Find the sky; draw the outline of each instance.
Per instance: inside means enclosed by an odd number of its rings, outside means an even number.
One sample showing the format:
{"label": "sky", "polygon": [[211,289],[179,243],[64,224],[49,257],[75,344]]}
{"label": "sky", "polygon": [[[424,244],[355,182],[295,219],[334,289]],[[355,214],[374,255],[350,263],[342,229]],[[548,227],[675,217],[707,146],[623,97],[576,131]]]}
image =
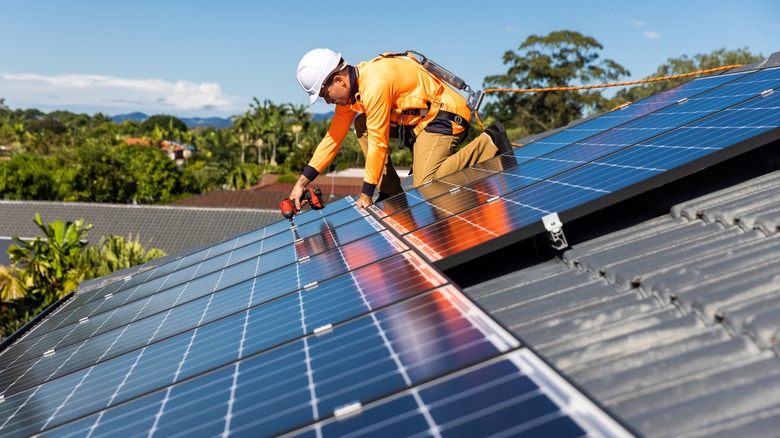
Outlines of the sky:
{"label": "sky", "polygon": [[269,2],[258,0],[185,1],[159,0],[100,1],[92,0],[0,0],[0,97],[10,109],[65,110],[78,113],[117,115],[139,111],[148,114],[168,114],[180,117],[227,117],[248,111],[254,99],[307,107],[315,114],[332,110],[321,99],[311,107],[294,74],[299,60],[310,49],[328,46],[354,65],[385,52],[416,50],[464,79],[474,89],[482,89],[484,77],[508,71],[501,58],[506,51],[516,51],[527,37],[562,30],[573,30],[596,39],[603,47],[599,57],[616,61],[632,73],[622,80],[646,78],[670,58],[743,48],[766,57],[780,50],[780,2],[773,0],[690,0],[618,1],[597,0],[539,1],[509,0],[397,2],[288,0]]}

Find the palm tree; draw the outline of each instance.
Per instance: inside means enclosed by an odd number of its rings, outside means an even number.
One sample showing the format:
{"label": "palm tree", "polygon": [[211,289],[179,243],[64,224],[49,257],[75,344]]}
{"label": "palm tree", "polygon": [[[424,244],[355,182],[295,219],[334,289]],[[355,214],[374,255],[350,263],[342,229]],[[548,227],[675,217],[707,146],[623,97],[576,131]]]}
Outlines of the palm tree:
{"label": "palm tree", "polygon": [[240,143],[241,149],[241,163],[245,163],[245,147],[256,143],[258,130],[256,121],[251,112],[248,110],[241,116],[237,116],[233,118],[233,128]]}
{"label": "palm tree", "polygon": [[252,107],[254,116],[258,127],[259,137],[269,142],[272,148],[271,156],[269,161],[272,166],[277,164],[276,156],[278,144],[286,138],[289,134],[285,122],[289,113],[288,105],[275,105],[270,100],[266,100],[261,104],[255,97]]}
{"label": "palm tree", "polygon": [[0,302],[4,303],[13,300],[21,299],[24,295],[24,291],[18,277],[18,271],[16,267],[12,266],[8,267],[4,266],[0,266]]}
{"label": "palm tree", "polygon": [[12,245],[9,249],[9,254],[14,265],[24,267],[17,271],[19,282],[27,299],[32,307],[37,307],[37,311],[42,310],[68,292],[77,288],[78,284],[70,281],[69,276],[78,263],[82,246],[86,236],[92,225],[85,225],[83,220],[69,221],[65,223],[57,221],[47,225],[43,224],[40,214],[36,214],[34,221],[43,234],[31,241],[24,241],[17,236],[13,237],[20,245]]}
{"label": "palm tree", "polygon": [[292,124],[298,125],[302,126],[302,130],[305,131],[309,128],[309,125],[312,119],[312,114],[308,111],[308,107],[304,105],[287,104],[289,117]]}

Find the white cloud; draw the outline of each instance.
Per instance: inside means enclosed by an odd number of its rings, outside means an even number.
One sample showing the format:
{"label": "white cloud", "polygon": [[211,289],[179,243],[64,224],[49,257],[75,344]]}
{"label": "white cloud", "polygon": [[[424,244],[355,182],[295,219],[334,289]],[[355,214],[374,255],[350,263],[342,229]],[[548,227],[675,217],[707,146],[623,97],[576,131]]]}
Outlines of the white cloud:
{"label": "white cloud", "polygon": [[643,39],[644,38],[649,39],[661,39],[661,35],[659,33],[652,31],[647,31],[642,34]]}
{"label": "white cloud", "polygon": [[0,97],[5,98],[8,105],[13,107],[50,108],[68,109],[70,107],[89,108],[108,113],[117,113],[125,111],[164,112],[170,113],[203,111],[233,113],[240,111],[245,104],[246,99],[223,94],[219,83],[199,83],[182,80],[174,82],[158,79],[134,79],[97,75],[66,75],[48,76],[34,73],[20,74],[0,73]]}

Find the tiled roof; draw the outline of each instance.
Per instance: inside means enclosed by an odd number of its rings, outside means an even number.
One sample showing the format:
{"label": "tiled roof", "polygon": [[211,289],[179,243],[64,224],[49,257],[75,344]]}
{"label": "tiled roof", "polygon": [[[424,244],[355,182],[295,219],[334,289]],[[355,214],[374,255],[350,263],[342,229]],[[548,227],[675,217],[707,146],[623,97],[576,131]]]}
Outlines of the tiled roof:
{"label": "tiled roof", "polygon": [[619,418],[645,436],[776,436],[780,426],[780,237],[780,172],[774,172],[738,185],[674,206],[669,214],[578,244],[563,253],[562,257],[469,287],[467,293],[512,331]]}
{"label": "tiled roof", "polygon": [[180,252],[198,245],[219,242],[225,238],[260,228],[282,219],[277,209],[200,208],[175,206],[124,205],[110,204],[0,200],[0,236],[35,237],[42,234],[33,221],[36,213],[40,213],[45,225],[58,220],[69,221],[84,219],[86,223],[94,225],[87,236],[96,245],[100,237],[110,234],[126,237],[138,238],[145,248],[158,248],[170,253]]}
{"label": "tiled roof", "polygon": [[[278,210],[278,204],[280,200],[288,197],[292,189],[292,184],[275,183],[264,187],[260,190],[254,189],[238,191],[224,190],[216,190],[178,201],[171,205],[180,206],[215,208],[244,208],[257,209]],[[358,194],[360,190],[349,186],[335,186],[335,191],[328,187],[320,187],[327,202],[342,198],[346,196]]]}
{"label": "tiled roof", "polygon": [[278,209],[278,204],[280,200],[289,195],[289,191],[286,193],[279,191],[243,191],[221,190],[215,190],[206,193],[194,196],[176,202],[171,205],[186,207],[223,208],[242,208],[265,209],[269,210],[274,209]]}

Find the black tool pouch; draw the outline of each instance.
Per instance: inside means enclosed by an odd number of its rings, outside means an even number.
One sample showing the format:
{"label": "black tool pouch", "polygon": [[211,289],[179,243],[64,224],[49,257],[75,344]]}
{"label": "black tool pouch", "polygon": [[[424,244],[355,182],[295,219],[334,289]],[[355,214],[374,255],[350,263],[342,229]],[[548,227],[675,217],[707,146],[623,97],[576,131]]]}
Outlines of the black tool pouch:
{"label": "black tool pouch", "polygon": [[398,145],[399,151],[407,147],[408,147],[411,151],[416,140],[416,136],[414,132],[415,125],[402,125],[398,127]]}

